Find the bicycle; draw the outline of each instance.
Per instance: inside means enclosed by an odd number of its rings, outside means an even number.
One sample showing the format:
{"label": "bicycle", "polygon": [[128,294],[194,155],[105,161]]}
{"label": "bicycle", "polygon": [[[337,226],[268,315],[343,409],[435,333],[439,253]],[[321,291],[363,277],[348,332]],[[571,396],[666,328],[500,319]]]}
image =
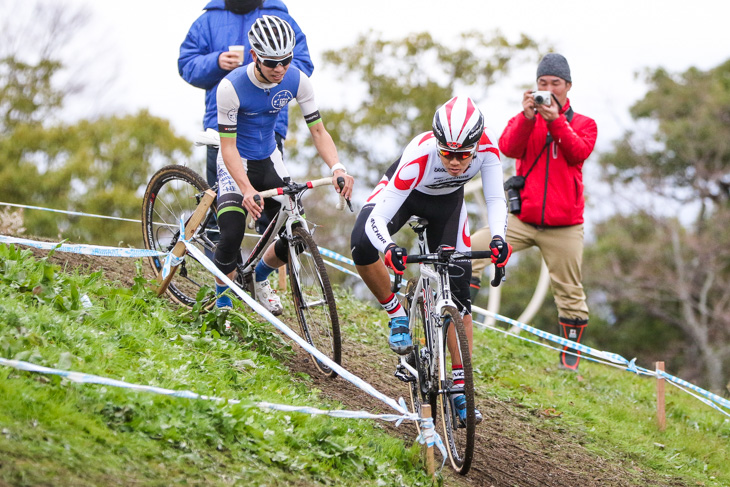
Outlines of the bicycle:
{"label": "bicycle", "polygon": [[[332,184],[330,177],[299,184],[286,177],[284,187],[259,192],[262,198],[272,197],[281,203],[281,208],[246,259],[241,253],[237,267],[236,283],[253,296],[253,272],[268,246],[279,236],[285,236],[289,243],[289,256],[288,271],[292,297],[302,335],[308,342],[336,363],[341,364],[341,340],[339,323],[333,291],[323,261],[308,224],[301,212],[300,198],[308,189]],[[145,248],[166,252],[173,251],[180,240],[180,219],[186,223],[186,239],[208,255],[213,255],[215,247],[210,228],[215,227],[216,201],[206,181],[192,169],[176,165],[168,165],[156,172],[151,178],[144,195],[142,220]],[[168,285],[159,294],[167,290],[173,300],[187,307],[192,307],[199,299],[204,301],[203,286],[213,278],[202,264],[182,249],[187,256],[172,272],[178,271],[175,280],[168,276]],[[317,370],[329,377],[334,377],[336,372],[312,356]],[[159,257],[151,257],[149,261],[154,271],[160,276],[164,263]],[[213,295],[204,305],[212,308],[216,299]],[[205,202],[207,192],[211,202]]]}
{"label": "bicycle", "polygon": [[[421,415],[421,406],[427,404],[431,406],[432,416],[436,424],[439,410],[447,450],[451,465],[459,474],[466,475],[470,468],[473,457],[476,420],[472,365],[467,337],[462,318],[451,296],[449,277],[449,267],[457,260],[491,258],[491,251],[457,252],[454,247],[442,245],[433,253],[429,253],[425,234],[428,223],[426,219],[408,222],[418,236],[419,254],[409,255],[403,261],[407,264],[419,263],[419,275],[407,281],[405,301],[413,344],[412,351],[401,357],[397,366],[395,376],[408,384],[412,412]],[[464,376],[464,388],[454,387],[452,376],[452,362],[462,363]],[[461,421],[453,405],[453,397],[463,393],[466,398],[466,421]],[[492,286],[498,286],[504,278],[504,267],[498,267]],[[401,276],[396,274],[392,292],[397,292],[401,286]]]}

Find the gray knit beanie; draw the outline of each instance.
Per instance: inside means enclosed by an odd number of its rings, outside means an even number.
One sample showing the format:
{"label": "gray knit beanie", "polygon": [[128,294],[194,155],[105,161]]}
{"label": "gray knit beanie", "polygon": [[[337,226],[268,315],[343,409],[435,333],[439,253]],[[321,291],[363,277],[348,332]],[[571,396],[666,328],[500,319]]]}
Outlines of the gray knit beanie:
{"label": "gray knit beanie", "polygon": [[543,58],[538,65],[536,78],[540,78],[541,76],[548,75],[556,76],[563,79],[567,82],[572,83],[569,65],[565,57],[560,54],[554,53],[548,53]]}

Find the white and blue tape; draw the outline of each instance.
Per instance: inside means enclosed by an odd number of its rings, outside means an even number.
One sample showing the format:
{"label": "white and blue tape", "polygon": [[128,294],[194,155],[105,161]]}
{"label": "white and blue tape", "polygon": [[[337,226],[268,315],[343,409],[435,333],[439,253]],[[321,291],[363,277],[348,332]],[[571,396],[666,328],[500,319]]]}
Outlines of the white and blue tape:
{"label": "white and blue tape", "polygon": [[[141,385],[85,373],[55,369],[41,366],[27,362],[0,358],[0,365],[6,366],[25,371],[59,376],[76,383],[104,385],[188,399],[195,399],[219,402],[226,402],[230,404],[240,404],[241,400],[224,398],[199,394],[188,390],[175,390],[145,385]],[[266,402],[254,402],[250,405],[265,410],[292,412],[298,412],[313,415],[324,415],[342,418],[367,419],[375,419],[393,422],[405,419],[411,419],[406,416],[390,414],[373,414],[362,411],[338,410],[323,410],[311,407],[284,405]]]}
{"label": "white and blue tape", "polygon": [[110,257],[128,257],[133,258],[157,256],[163,256],[167,253],[153,250],[126,248],[120,248],[92,245],[68,244],[49,242],[42,242],[21,238],[0,235],[0,243],[23,245],[46,250],[52,250],[87,255]]}

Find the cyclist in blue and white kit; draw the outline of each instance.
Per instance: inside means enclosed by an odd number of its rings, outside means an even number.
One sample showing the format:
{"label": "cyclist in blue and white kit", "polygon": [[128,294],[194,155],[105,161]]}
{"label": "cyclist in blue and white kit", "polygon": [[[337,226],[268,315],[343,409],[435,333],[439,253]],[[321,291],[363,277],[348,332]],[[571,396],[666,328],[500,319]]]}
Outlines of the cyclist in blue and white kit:
{"label": "cyclist in blue and white kit", "polygon": [[[495,137],[484,125],[483,115],[469,97],[454,97],[438,109],[434,116],[432,131],[418,135],[408,144],[399,160],[391,166],[373,192],[358,216],[351,238],[352,256],[359,274],[389,315],[390,347],[399,354],[406,354],[413,348],[406,313],[391,289],[388,267],[403,275],[405,249],[398,247],[391,237],[414,215],[428,220],[428,250],[434,253],[441,244],[452,246],[461,252],[470,250],[470,234],[464,198],[464,185],[480,172],[488,211],[489,228],[494,229],[491,245],[492,261],[501,268],[506,264],[511,253],[511,246],[505,242],[507,211],[503,187],[503,174]],[[472,345],[472,326],[470,292],[471,260],[464,260],[457,265],[463,269],[452,273],[450,283],[453,297],[462,314],[470,349]],[[466,417],[466,397],[461,393],[453,398],[456,410],[463,421]],[[463,371],[460,363],[452,363],[454,385],[463,384]],[[456,346],[455,338],[449,334],[449,349]],[[459,360],[458,354],[451,353],[453,360]],[[384,262],[380,260],[378,251],[384,254]],[[477,420],[481,422],[481,414],[477,411]]]}
{"label": "cyclist in blue and white kit", "polygon": [[[271,220],[279,210],[280,204],[270,199],[262,207],[253,200],[259,191],[282,186],[284,177],[289,175],[276,144],[274,129],[278,114],[292,99],[296,99],[307,123],[317,151],[331,170],[335,189],[340,192],[336,184],[337,177],[344,177],[345,185],[341,192],[345,198],[350,198],[354,181],[339,161],[336,148],[331,137],[323,125],[314,97],[312,86],[307,76],[291,64],[295,39],[294,31],[287,22],[277,17],[264,15],[254,23],[248,34],[253,62],[234,70],[220,82],[217,91],[218,128],[221,140],[217,164],[219,185],[218,192],[218,219],[221,235],[214,257],[215,265],[230,277],[234,277],[239,249],[244,235],[246,217],[249,212],[256,221],[264,212]],[[255,269],[254,292],[256,299],[273,314],[278,315],[282,312],[281,300],[270,287],[267,276],[288,260],[288,243],[280,238],[266,250],[264,256]],[[231,307],[229,296],[219,296],[228,288],[216,278],[217,307]]]}

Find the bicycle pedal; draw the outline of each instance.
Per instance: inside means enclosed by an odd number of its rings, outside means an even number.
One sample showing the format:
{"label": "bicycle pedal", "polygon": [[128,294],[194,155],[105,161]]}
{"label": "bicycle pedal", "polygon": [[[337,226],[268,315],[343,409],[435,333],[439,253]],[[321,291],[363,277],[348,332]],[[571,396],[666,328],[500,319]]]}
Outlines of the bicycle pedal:
{"label": "bicycle pedal", "polygon": [[408,383],[415,382],[415,378],[410,373],[404,366],[399,364],[396,368],[396,373],[395,371],[394,376],[403,382]]}

